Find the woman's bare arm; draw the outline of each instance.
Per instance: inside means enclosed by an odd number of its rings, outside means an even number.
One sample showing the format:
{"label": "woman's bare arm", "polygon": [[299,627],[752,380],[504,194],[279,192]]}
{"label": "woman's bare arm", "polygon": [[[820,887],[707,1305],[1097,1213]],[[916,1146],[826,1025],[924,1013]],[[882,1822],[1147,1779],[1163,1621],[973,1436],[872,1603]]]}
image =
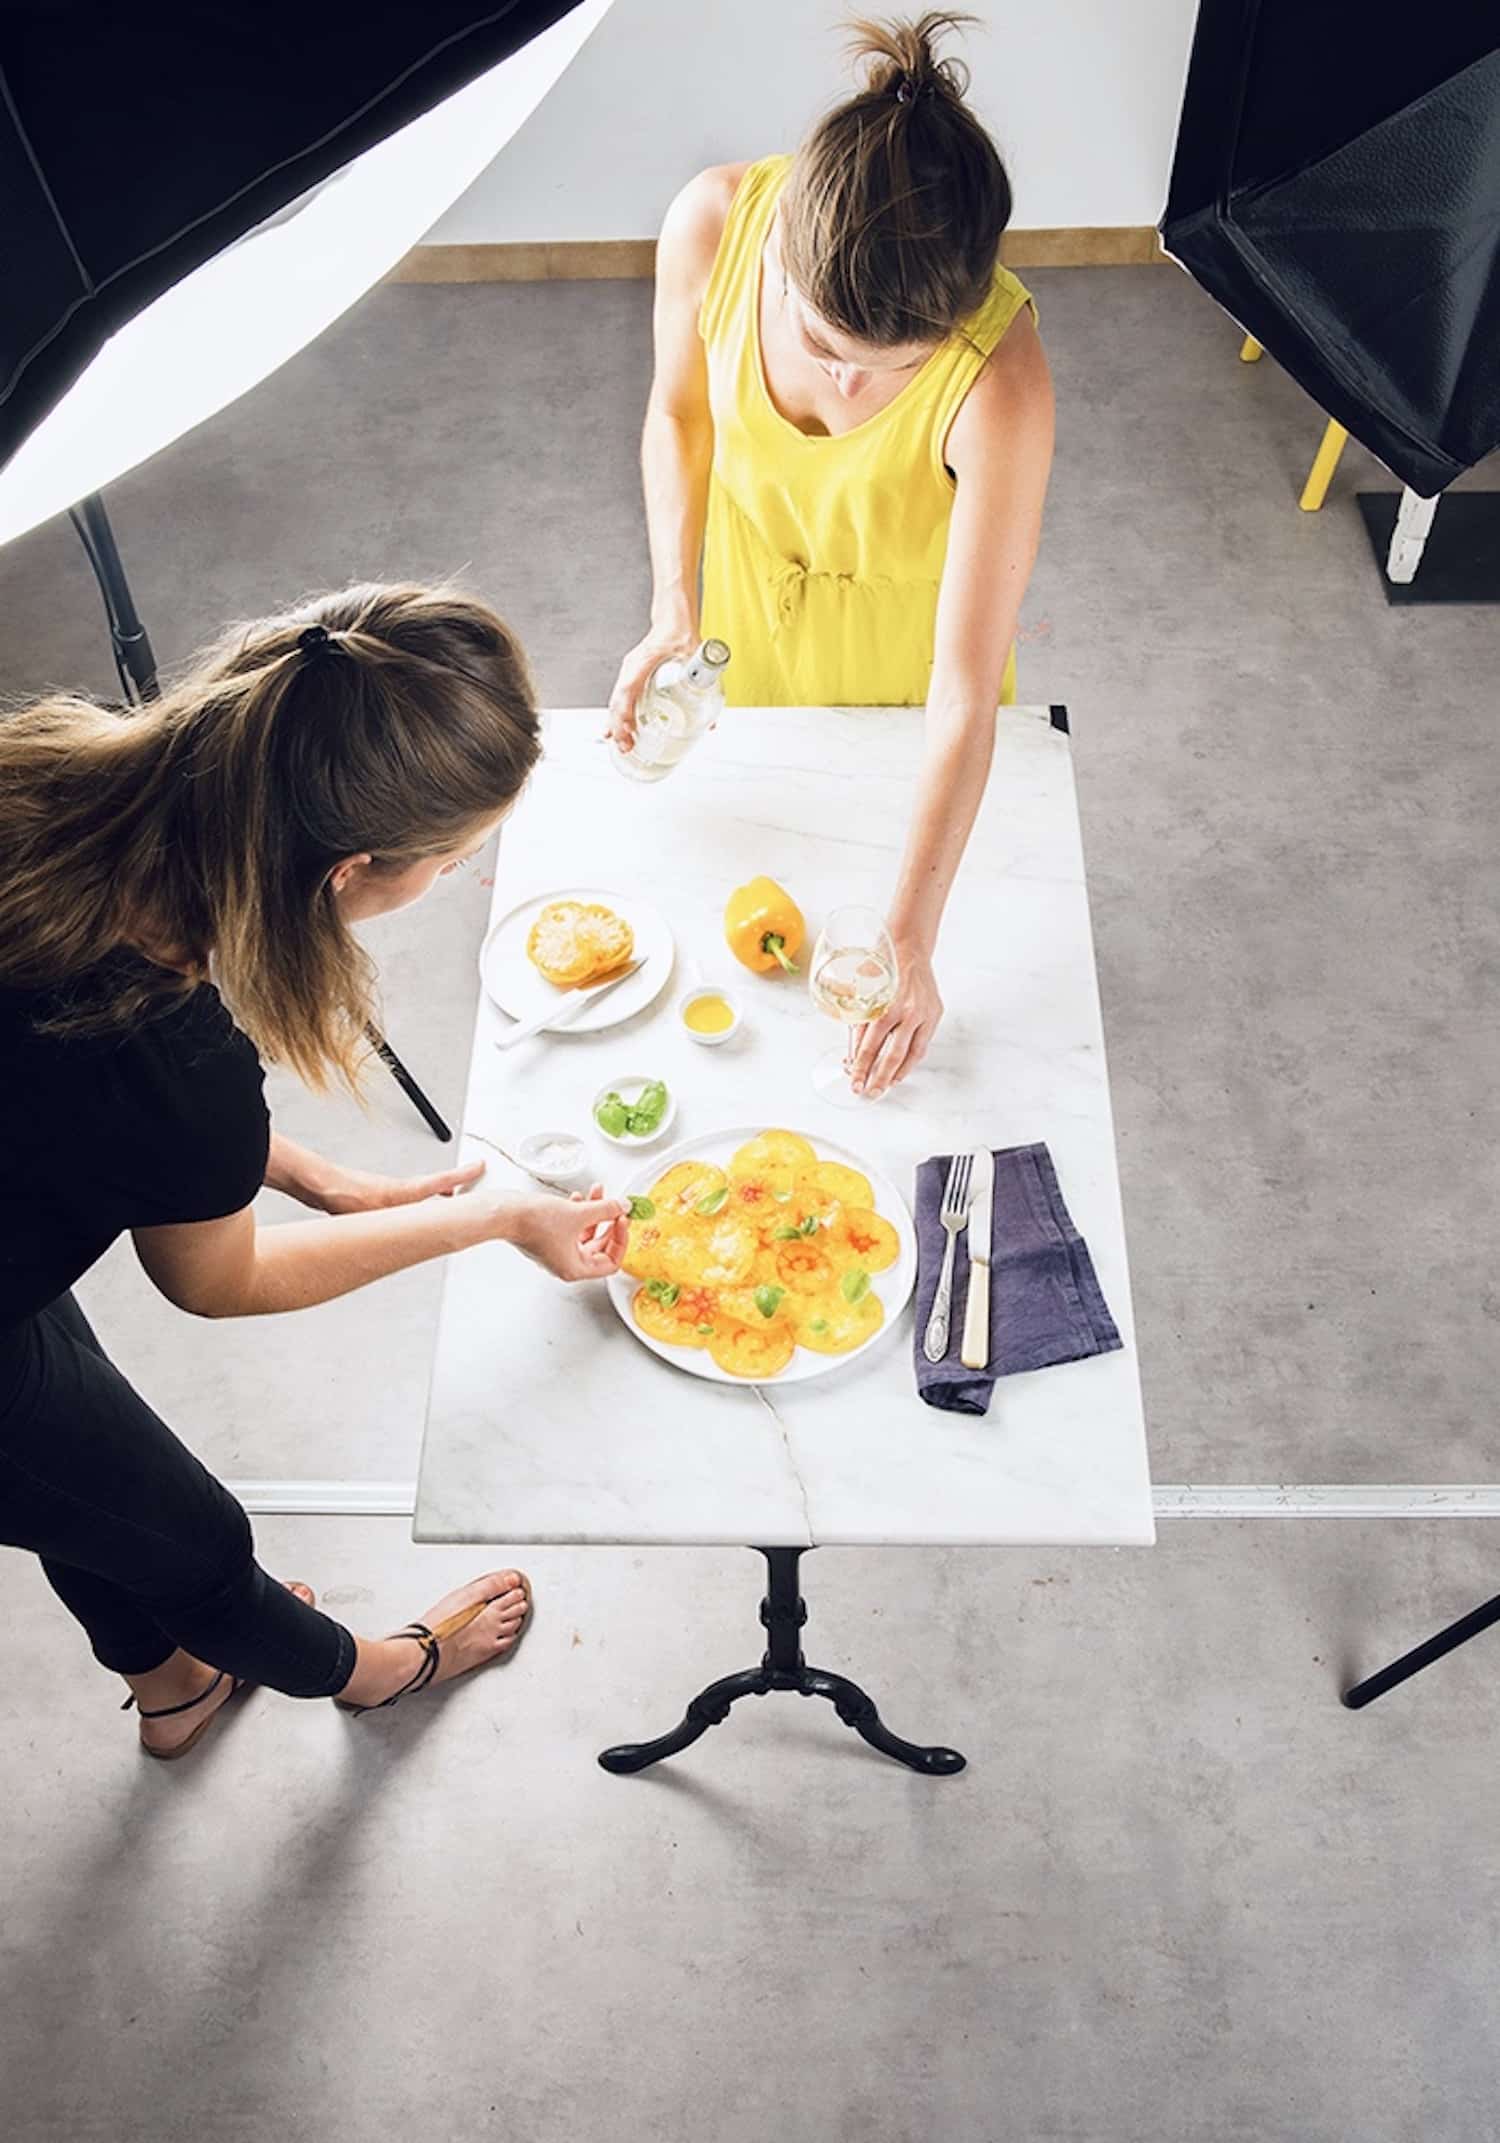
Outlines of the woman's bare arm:
{"label": "woman's bare arm", "polygon": [[888,921],[904,977],[892,1010],[862,1033],[854,1064],[855,1083],[874,1095],[905,1074],[923,1055],[943,1009],[931,966],[942,915],[982,799],[992,759],[996,710],[1022,601],[1037,551],[1053,443],[1053,394],[1045,357],[1029,310],[1014,323],[961,408],[948,440],[947,459],[958,481],[937,615],[934,660],[927,699],[924,758]]}
{"label": "woman's bare arm", "polygon": [[654,373],[643,433],[641,459],[652,582],[650,629],[624,659],[610,702],[610,734],[621,741],[633,735],[636,706],[643,684],[661,660],[696,643],[699,627],[699,581],[713,445],[706,358],[697,320],[727,215],[745,165],[713,167],[694,178],[671,203],[658,241],[653,319]]}
{"label": "woman's bare arm", "polygon": [[538,1195],[485,1192],[260,1228],[250,1207],[223,1219],[135,1229],[133,1236],[138,1258],[153,1283],[173,1304],[195,1315],[214,1318],[272,1313],[320,1304],[422,1262],[491,1241],[509,1241],[565,1281],[605,1277],[617,1268],[624,1249],[624,1204],[601,1196],[571,1201]]}

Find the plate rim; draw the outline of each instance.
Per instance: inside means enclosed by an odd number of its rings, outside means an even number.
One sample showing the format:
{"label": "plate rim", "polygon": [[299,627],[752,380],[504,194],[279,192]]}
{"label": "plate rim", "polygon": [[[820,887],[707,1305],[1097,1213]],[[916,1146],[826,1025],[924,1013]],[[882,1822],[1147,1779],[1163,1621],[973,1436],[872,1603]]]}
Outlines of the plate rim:
{"label": "plate rim", "polygon": [[[659,925],[665,938],[663,975],[659,983],[633,1011],[591,1026],[585,1024],[587,1012],[557,1028],[549,1021],[542,1033],[579,1034],[601,1033],[652,1007],[667,987],[677,966],[675,934],[665,913],[649,896],[606,888],[579,885],[524,896],[490,919],[478,952],[477,965],[483,996],[503,1017],[522,1023],[527,1015],[513,1012],[499,1000],[491,986],[486,966],[490,949],[499,931],[523,910],[559,899],[587,896],[649,911]],[[641,965],[649,976],[650,955]]]}
{"label": "plate rim", "polygon": [[[910,1204],[887,1169],[871,1164],[853,1147],[836,1138],[819,1140],[804,1130],[800,1134],[819,1150],[838,1148],[850,1164],[889,1187],[900,1211],[903,1252],[910,1248],[910,1273],[899,1303],[888,1311],[882,1328],[846,1354],[809,1356],[809,1366],[793,1377],[784,1372],[760,1381],[735,1377],[712,1361],[705,1350],[674,1349],[642,1331],[629,1312],[634,1293],[640,1282],[620,1270],[606,1280],[608,1298],[631,1336],[673,1369],[701,1380],[749,1390],[795,1385],[816,1380],[854,1362],[887,1339],[916,1290],[918,1250],[917,1231]],[[655,1178],[682,1158],[695,1158],[692,1149],[722,1140],[745,1141],[770,1129],[796,1129],[792,1124],[762,1123],[715,1128],[680,1141],[653,1157],[641,1156],[644,1166],[633,1173],[619,1196],[639,1195],[643,1177]],[[826,1158],[839,1158],[829,1150]]]}

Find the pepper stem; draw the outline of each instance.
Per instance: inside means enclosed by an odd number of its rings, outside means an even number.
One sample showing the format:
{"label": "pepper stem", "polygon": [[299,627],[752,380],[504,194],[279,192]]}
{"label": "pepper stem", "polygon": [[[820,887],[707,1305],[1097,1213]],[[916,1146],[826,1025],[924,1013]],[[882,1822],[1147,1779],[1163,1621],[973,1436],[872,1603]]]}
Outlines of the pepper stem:
{"label": "pepper stem", "polygon": [[762,937],[762,950],[771,954],[780,964],[783,970],[788,973],[798,973],[796,962],[789,957],[785,950],[785,937],[779,934],[769,933]]}

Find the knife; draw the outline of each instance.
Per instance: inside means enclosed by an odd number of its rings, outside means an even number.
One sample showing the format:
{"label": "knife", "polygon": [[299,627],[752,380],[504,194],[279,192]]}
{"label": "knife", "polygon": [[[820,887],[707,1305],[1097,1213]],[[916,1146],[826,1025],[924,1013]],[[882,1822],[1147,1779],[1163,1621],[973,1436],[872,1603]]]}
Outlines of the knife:
{"label": "knife", "polygon": [[494,1042],[499,1050],[506,1050],[546,1029],[570,1026],[585,1006],[598,1001],[640,969],[645,961],[637,960],[619,973],[593,988],[578,992],[558,1005],[550,1006],[539,1015],[509,1030]]}
{"label": "knife", "polygon": [[986,1148],[975,1150],[972,1164],[968,1246],[970,1265],[960,1361],[968,1369],[984,1369],[988,1365],[990,1344],[990,1296],[994,1162],[993,1152]]}

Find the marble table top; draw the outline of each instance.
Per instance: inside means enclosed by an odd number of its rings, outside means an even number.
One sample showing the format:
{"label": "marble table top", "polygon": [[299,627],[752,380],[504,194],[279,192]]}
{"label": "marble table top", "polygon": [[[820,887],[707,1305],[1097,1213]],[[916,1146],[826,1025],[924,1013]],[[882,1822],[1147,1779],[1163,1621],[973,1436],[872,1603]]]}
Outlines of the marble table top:
{"label": "marble table top", "polygon": [[[792,1386],[740,1387],[705,1382],[656,1357],[624,1327],[601,1285],[565,1288],[502,1244],[473,1249],[448,1261],[413,1531],[419,1541],[644,1544],[1133,1544],[1155,1537],[1110,1098],[1069,739],[1039,706],[1001,710],[992,780],[945,918],[937,965],[948,1012],[925,1063],[888,1097],[850,1111],[815,1096],[810,1069],[839,1035],[797,980],[748,975],[729,954],[719,926],[729,891],[761,872],[786,885],[810,923],[844,901],[884,904],[893,880],[922,746],[920,710],[733,709],[667,781],[640,786],[614,772],[597,710],[559,710],[546,716],[546,758],[501,839],[492,913],[553,889],[585,883],[639,893],[669,913],[677,938],[678,972],[655,1006],[600,1034],[543,1036],[503,1054],[493,1044],[508,1023],[479,989],[462,1158],[485,1157],[499,1181],[522,1180],[473,1133],[511,1148],[531,1130],[575,1129],[587,1138],[606,1186],[622,1187],[643,1162],[596,1134],[589,1107],[602,1083],[635,1072],[663,1077],[679,1100],[677,1124],[655,1151],[722,1126],[777,1123],[853,1147],[911,1195],[916,1162],[934,1151],[1045,1141],[1125,1345],[1121,1351],[998,1380],[987,1417],[943,1414],[915,1398],[910,1305],[875,1346],[826,1377]],[[692,1042],[673,1012],[681,988],[696,981],[728,983],[745,1006],[742,1032],[717,1050]]]}

